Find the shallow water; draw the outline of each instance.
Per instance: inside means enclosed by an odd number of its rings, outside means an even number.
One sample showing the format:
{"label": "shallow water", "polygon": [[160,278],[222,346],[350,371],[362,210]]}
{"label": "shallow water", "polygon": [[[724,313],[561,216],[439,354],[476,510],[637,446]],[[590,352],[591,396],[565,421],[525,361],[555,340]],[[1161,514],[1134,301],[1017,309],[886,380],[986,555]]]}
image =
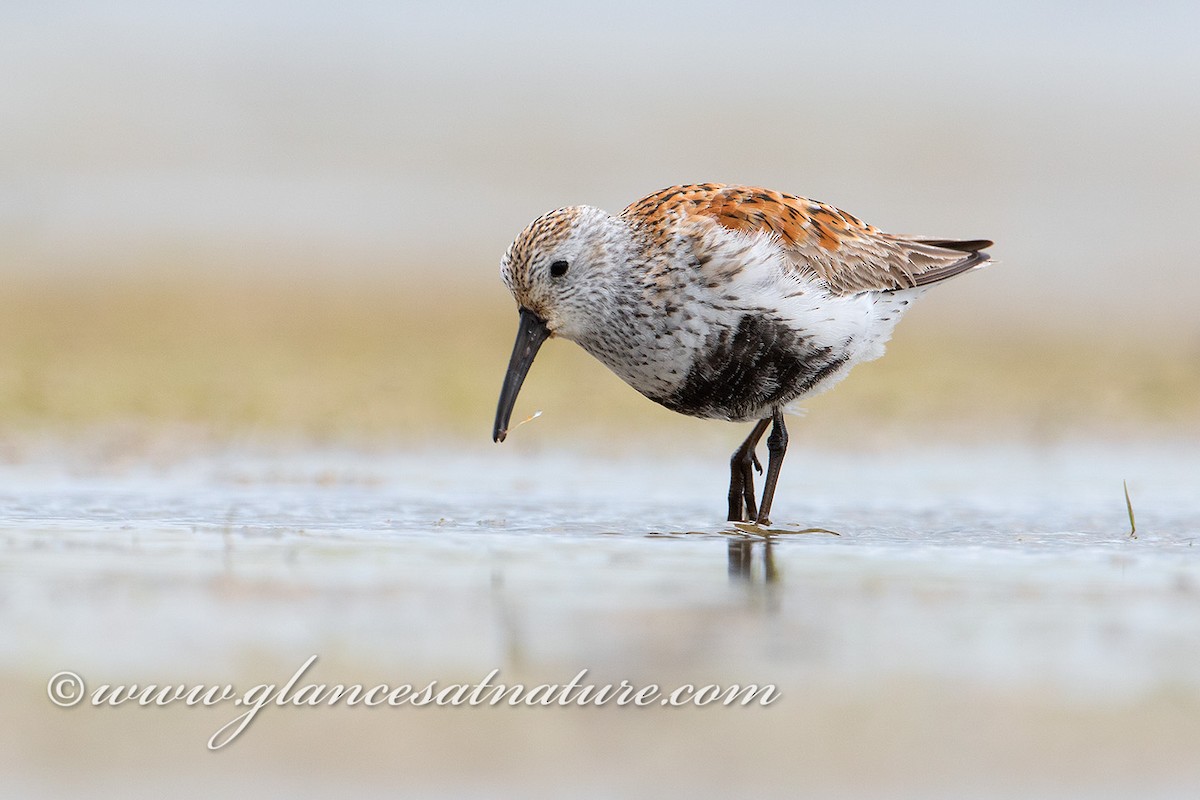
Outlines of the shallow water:
{"label": "shallow water", "polygon": [[[848,796],[992,789],[1092,796],[1129,789],[1182,797],[1200,781],[1191,753],[1200,741],[1200,456],[1177,444],[829,454],[794,448],[783,473],[772,535],[741,532],[722,520],[725,459],[719,455],[594,456],[488,447],[412,453],[318,449],[217,448],[164,459],[113,462],[46,446],[0,470],[0,664],[16,725],[7,744],[27,790],[61,790],[86,775],[93,789],[126,776],[131,748],[212,785],[293,781],[297,748],[323,750],[321,777],[287,784],[300,794],[347,782],[487,796],[489,787],[551,791],[570,776],[588,775],[596,794],[628,790],[648,776],[723,794],[725,782],[781,795],[801,784]],[[646,683],[773,683],[785,698],[756,717],[732,709],[564,712],[440,709],[401,718],[324,709],[257,720],[214,774],[204,763],[206,738],[235,711],[54,708],[45,699],[45,680],[59,669],[73,669],[91,682],[281,682],[312,653],[320,656],[311,676],[329,682],[478,680],[494,668],[511,681],[562,682],[584,668],[597,679]],[[678,752],[719,743],[732,762],[720,770],[682,769]],[[380,743],[401,741],[415,726],[426,734],[389,763],[405,765],[404,783],[380,764]],[[73,736],[75,769],[65,770],[50,741]],[[459,748],[470,744],[499,756],[463,767]],[[1121,480],[1128,480],[1138,523],[1131,538]],[[140,775],[148,795],[162,789],[159,772]],[[632,772],[603,769],[613,758],[640,765]],[[647,757],[636,742],[677,756]],[[1016,757],[1026,764],[1019,777],[1007,765]]]}

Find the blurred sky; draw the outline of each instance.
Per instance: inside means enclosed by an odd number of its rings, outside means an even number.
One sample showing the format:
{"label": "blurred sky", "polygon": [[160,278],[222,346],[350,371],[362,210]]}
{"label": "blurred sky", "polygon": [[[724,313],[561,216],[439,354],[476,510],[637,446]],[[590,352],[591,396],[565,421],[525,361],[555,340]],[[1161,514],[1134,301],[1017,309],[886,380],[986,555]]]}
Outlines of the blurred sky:
{"label": "blurred sky", "polygon": [[256,2],[5,2],[0,15],[0,275],[41,274],[68,281],[85,274],[258,271],[296,275],[435,277],[500,292],[496,263],[510,240],[533,216],[556,206],[586,202],[616,211],[638,196],[672,183],[710,180],[762,184],[832,202],[889,231],[995,239],[1001,265],[961,283],[955,301],[973,313],[1050,322],[1068,317],[1093,324],[1167,327],[1200,336],[1194,308],[1200,285],[1192,236],[1200,209],[1200,3],[1054,2],[650,3]]}

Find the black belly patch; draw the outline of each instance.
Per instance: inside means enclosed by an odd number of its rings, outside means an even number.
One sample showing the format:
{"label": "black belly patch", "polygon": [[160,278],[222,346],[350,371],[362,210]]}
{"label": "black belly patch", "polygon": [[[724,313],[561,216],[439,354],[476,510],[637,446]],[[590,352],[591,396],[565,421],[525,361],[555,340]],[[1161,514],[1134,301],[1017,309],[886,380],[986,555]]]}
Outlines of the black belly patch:
{"label": "black belly patch", "polygon": [[724,328],[708,336],[703,350],[690,370],[683,384],[674,394],[658,402],[672,410],[693,416],[739,420],[758,418],[764,409],[779,408],[810,391],[845,364],[845,353],[834,353],[831,348],[813,345],[810,340],[776,320],[749,314],[741,318],[736,329]]}

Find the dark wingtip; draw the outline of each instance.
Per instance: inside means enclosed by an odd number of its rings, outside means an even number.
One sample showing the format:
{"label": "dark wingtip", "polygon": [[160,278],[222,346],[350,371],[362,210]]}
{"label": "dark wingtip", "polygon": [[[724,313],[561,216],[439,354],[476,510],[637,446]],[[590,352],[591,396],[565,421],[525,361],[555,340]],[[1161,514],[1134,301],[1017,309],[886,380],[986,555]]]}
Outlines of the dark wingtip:
{"label": "dark wingtip", "polygon": [[934,239],[916,239],[916,241],[922,244],[953,250],[966,253],[974,253],[993,246],[994,242],[990,240],[956,240]]}
{"label": "dark wingtip", "polygon": [[507,434],[507,430],[498,430],[494,431],[493,438],[493,443],[501,443],[505,441]]}

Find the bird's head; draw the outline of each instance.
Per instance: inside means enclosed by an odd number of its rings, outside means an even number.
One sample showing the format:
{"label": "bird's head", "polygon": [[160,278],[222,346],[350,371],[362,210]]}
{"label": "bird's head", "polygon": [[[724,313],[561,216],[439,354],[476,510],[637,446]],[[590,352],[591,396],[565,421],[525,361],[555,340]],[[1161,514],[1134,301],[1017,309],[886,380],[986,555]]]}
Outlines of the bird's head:
{"label": "bird's head", "polygon": [[612,286],[620,274],[627,273],[630,231],[623,221],[599,209],[587,206],[572,206],[550,212],[538,218],[522,231],[510,246],[501,261],[501,277],[513,295],[520,310],[530,312],[542,320],[551,334],[576,341],[585,337],[596,310],[611,294]]}
{"label": "bird's head", "polygon": [[625,221],[590,206],[571,206],[550,212],[533,221],[512,243],[501,261],[501,277],[518,304],[520,327],[502,389],[493,433],[495,441],[503,441],[518,392],[541,344],[553,335],[584,344],[605,325],[606,310],[621,300],[622,292],[616,290],[629,275],[629,261],[637,242]]}

